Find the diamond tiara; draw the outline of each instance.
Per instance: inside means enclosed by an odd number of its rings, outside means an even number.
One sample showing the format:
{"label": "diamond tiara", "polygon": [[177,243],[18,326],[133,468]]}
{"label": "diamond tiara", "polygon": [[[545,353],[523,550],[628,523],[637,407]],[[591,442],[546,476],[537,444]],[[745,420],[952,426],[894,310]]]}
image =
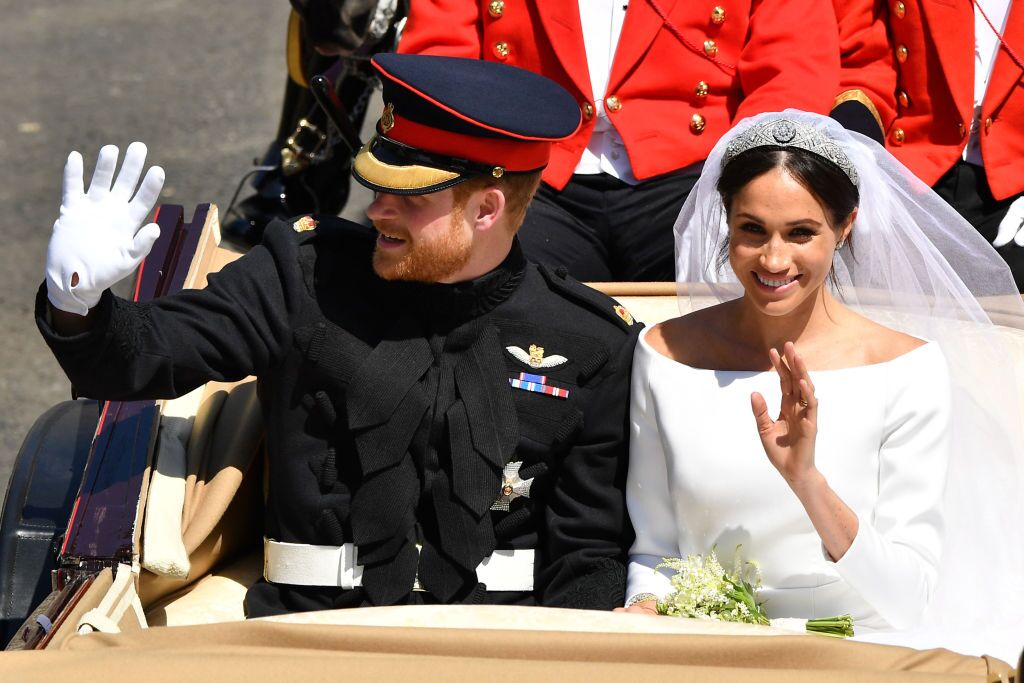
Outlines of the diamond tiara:
{"label": "diamond tiara", "polygon": [[753,148],[765,146],[796,147],[806,150],[833,163],[848,176],[854,185],[858,186],[858,175],[856,169],[840,146],[817,129],[802,123],[788,119],[773,119],[752,126],[732,140],[726,148],[722,163],[723,167],[738,155]]}

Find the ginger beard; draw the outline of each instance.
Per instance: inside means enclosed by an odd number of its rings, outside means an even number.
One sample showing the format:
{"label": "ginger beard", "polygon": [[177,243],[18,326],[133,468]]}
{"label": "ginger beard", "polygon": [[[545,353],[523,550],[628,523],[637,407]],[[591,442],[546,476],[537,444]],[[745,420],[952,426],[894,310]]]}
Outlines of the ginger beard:
{"label": "ginger beard", "polygon": [[374,227],[380,232],[401,237],[407,242],[402,249],[393,251],[376,246],[373,255],[373,267],[376,274],[383,279],[428,282],[441,282],[460,270],[469,262],[472,250],[472,237],[463,225],[464,203],[455,203],[449,216],[448,229],[431,235],[421,232],[413,239],[403,230],[396,229],[387,221],[373,221]]}

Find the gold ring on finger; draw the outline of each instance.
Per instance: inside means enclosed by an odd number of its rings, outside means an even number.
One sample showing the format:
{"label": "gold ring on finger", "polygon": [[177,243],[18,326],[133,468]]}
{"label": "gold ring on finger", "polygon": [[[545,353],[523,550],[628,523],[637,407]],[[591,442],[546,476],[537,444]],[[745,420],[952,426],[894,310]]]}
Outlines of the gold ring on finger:
{"label": "gold ring on finger", "polygon": [[803,398],[799,399],[799,403],[803,408],[807,408],[809,404],[807,400]]}

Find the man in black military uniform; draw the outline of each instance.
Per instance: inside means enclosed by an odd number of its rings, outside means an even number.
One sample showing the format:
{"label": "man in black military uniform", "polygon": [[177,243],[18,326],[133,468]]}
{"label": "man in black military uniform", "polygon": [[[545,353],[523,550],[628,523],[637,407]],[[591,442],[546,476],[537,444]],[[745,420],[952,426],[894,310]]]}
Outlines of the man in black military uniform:
{"label": "man in black military uniform", "polygon": [[208,287],[137,305],[115,298],[107,288],[134,268],[156,239],[152,226],[138,227],[156,199],[163,173],[152,168],[129,203],[144,164],[144,146],[133,145],[111,190],[117,149],[102,149],[88,194],[82,192],[81,157],[73,152],[65,172],[65,195],[48,251],[47,279],[37,298],[37,325],[80,394],[108,399],[172,397],[206,382],[258,375],[270,462],[265,577],[246,596],[249,616],[325,608],[416,603],[500,603],[608,609],[622,604],[625,556],[632,539],[623,494],[627,455],[629,373],[638,324],[610,299],[564,276],[525,262],[515,236],[552,142],[574,133],[580,112],[566,91],[540,75],[485,61],[410,55],[378,55],[374,61],[384,84],[385,109],[375,136],[352,165],[356,179],[379,193],[368,212],[376,231],[329,216],[269,225],[263,244],[210,278]]}

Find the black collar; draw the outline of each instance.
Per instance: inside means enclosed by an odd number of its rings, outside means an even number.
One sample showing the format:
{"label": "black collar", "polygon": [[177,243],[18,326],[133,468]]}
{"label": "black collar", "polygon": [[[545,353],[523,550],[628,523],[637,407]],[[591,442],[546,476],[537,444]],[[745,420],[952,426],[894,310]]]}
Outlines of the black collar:
{"label": "black collar", "polygon": [[524,276],[527,262],[522,252],[518,239],[514,239],[508,255],[495,269],[475,279],[451,284],[410,282],[389,282],[390,295],[402,306],[426,316],[452,322],[461,322],[487,313],[506,300],[518,287]]}

